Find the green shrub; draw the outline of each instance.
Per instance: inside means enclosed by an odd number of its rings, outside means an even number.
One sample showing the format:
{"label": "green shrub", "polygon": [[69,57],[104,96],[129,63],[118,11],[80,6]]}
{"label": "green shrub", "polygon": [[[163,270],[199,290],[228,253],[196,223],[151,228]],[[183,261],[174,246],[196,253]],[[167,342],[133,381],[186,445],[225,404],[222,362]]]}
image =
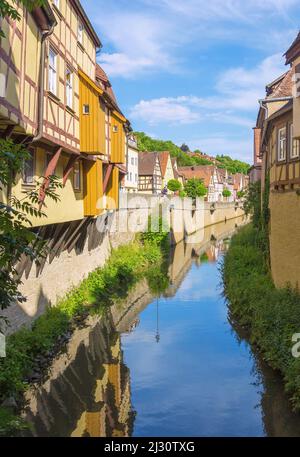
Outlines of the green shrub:
{"label": "green shrub", "polygon": [[167,186],[169,190],[175,193],[175,192],[180,191],[182,187],[181,183],[177,180],[175,179],[171,179],[170,181],[169,179]]}
{"label": "green shrub", "polygon": [[233,238],[228,252],[225,258],[223,268],[223,276],[226,296],[228,299],[231,318],[250,330],[250,341],[258,346],[262,351],[264,358],[270,366],[281,371],[284,377],[285,385],[293,404],[294,409],[300,410],[300,360],[293,357],[291,351],[293,345],[292,340],[292,335],[299,332],[300,318],[300,292],[289,287],[276,290],[269,271],[268,261],[264,255],[261,232],[251,224],[241,229]]}
{"label": "green shrub", "polygon": [[[32,373],[46,367],[42,367],[37,364],[37,357],[58,351],[62,348],[61,337],[72,330],[75,318],[94,312],[101,314],[106,308],[126,298],[129,292],[135,284],[143,278],[147,279],[151,290],[159,294],[168,284],[166,261],[169,249],[168,234],[161,231],[157,233],[148,232],[140,236],[140,239],[128,245],[122,246],[112,252],[111,256],[103,268],[99,268],[91,273],[80,285],[72,290],[53,308],[49,308],[46,313],[36,320],[31,329],[24,328],[7,338],[7,357],[0,359],[0,404],[6,398],[13,397],[20,402],[23,392],[27,389]],[[10,431],[15,419],[0,410],[0,430],[5,428],[4,424],[7,423],[6,430]]]}

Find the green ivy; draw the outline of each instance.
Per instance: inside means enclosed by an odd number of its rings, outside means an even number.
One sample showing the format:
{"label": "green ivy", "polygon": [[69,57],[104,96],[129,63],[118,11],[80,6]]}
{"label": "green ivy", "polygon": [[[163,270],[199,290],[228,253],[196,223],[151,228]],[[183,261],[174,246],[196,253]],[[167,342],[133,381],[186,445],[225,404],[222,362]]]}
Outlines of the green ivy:
{"label": "green ivy", "polygon": [[281,371],[284,377],[285,386],[295,410],[300,410],[300,360],[293,357],[291,353],[292,345],[292,334],[299,333],[300,317],[300,295],[298,290],[293,289],[289,286],[281,289],[276,289],[271,277],[268,262],[265,256],[264,246],[261,241],[262,236],[261,229],[250,224],[239,231],[233,238],[228,252],[224,259],[223,274],[225,293],[228,299],[231,318],[249,329],[251,342],[260,348],[264,358],[270,366]]}

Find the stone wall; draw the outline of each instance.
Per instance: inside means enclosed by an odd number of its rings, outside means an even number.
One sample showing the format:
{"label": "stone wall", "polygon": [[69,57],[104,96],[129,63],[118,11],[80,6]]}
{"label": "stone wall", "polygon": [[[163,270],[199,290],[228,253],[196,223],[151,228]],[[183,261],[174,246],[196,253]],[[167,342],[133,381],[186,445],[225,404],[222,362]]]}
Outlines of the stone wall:
{"label": "stone wall", "polygon": [[295,191],[286,191],[284,192],[270,192],[270,213],[271,217],[270,230],[270,244],[271,264],[272,274],[276,287],[283,287],[289,283],[294,287],[300,286],[300,198]]}
{"label": "stone wall", "polygon": [[[54,306],[60,298],[64,296],[71,288],[78,285],[91,272],[104,265],[111,253],[112,249],[116,249],[118,246],[127,244],[133,241],[136,233],[125,231],[113,231],[114,221],[118,227],[119,218],[126,216],[126,208],[124,207],[115,214],[110,214],[110,221],[106,230],[96,243],[90,241],[91,233],[87,231],[87,236],[80,249],[76,249],[76,245],[72,250],[64,250],[46,261],[41,271],[33,264],[28,270],[28,274],[22,276],[23,284],[20,288],[21,292],[28,298],[24,304],[12,304],[4,315],[9,319],[10,325],[5,333],[10,333],[24,325],[29,325],[44,312],[48,306]],[[177,244],[187,236],[200,231],[201,228],[207,227],[237,218],[244,214],[243,209],[235,207],[234,203],[216,203],[213,209],[209,203],[205,203],[202,209],[197,224],[192,226],[184,224],[182,230],[175,232],[171,230],[171,238],[172,244]],[[135,196],[129,197],[127,217],[134,221],[135,229],[142,231],[147,227],[148,221],[146,209],[149,205],[154,212],[158,205],[167,201],[158,196],[155,204],[150,195],[143,196],[142,204],[140,208],[141,212],[134,210],[133,200]],[[172,209],[169,211],[171,222],[174,214]],[[195,219],[199,214],[194,214]],[[191,213],[187,209],[185,213]]]}

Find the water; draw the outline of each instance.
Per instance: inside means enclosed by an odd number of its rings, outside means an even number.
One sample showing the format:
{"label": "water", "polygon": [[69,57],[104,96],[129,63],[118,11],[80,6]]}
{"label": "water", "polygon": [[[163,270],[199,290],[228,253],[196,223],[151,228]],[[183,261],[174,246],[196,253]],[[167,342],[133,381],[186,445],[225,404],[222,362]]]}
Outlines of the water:
{"label": "water", "polygon": [[228,245],[226,237],[234,228],[230,222],[225,226],[219,225],[206,230],[204,241],[196,245],[178,245],[173,253],[169,271],[170,286],[162,298],[154,298],[144,282],[133,291],[126,306],[114,308],[104,320],[91,319],[89,326],[76,331],[66,354],[61,355],[54,363],[48,381],[28,395],[27,419],[32,423],[34,436],[168,436],[172,437],[207,436],[300,436],[300,417],[294,414],[284,393],[280,377],[265,365],[245,340],[239,329],[234,329],[228,321],[228,310],[222,294],[221,278],[219,269],[223,254]]}

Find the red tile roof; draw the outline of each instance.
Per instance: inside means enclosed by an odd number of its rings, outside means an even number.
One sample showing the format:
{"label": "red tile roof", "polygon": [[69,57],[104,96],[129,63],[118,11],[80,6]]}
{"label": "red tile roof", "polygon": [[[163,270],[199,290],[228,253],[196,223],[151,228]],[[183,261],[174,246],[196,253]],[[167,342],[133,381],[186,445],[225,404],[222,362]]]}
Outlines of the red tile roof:
{"label": "red tile roof", "polygon": [[118,111],[122,114],[121,110],[118,106],[117,100],[107,75],[103,69],[101,68],[99,64],[97,64],[96,67],[96,79],[98,79],[102,84],[102,90],[104,87],[104,92],[106,93],[113,103]]}
{"label": "red tile roof", "polygon": [[276,98],[287,97],[292,96],[293,82],[294,69],[290,69],[290,70],[271,83],[266,87],[267,93],[267,98]]}
{"label": "red tile roof", "polygon": [[138,156],[139,162],[139,175],[142,176],[153,176],[158,155],[156,152],[140,152]]}
{"label": "red tile roof", "polygon": [[214,167],[209,165],[205,166],[199,166],[183,167],[179,167],[178,171],[183,175],[185,179],[190,179],[194,178],[201,179],[206,187],[210,186],[211,178],[212,176],[214,171]]}
{"label": "red tile roof", "polygon": [[169,151],[163,151],[161,152],[157,152],[159,158],[161,169],[163,179],[164,178],[166,173],[167,167],[168,162],[170,155]]}

